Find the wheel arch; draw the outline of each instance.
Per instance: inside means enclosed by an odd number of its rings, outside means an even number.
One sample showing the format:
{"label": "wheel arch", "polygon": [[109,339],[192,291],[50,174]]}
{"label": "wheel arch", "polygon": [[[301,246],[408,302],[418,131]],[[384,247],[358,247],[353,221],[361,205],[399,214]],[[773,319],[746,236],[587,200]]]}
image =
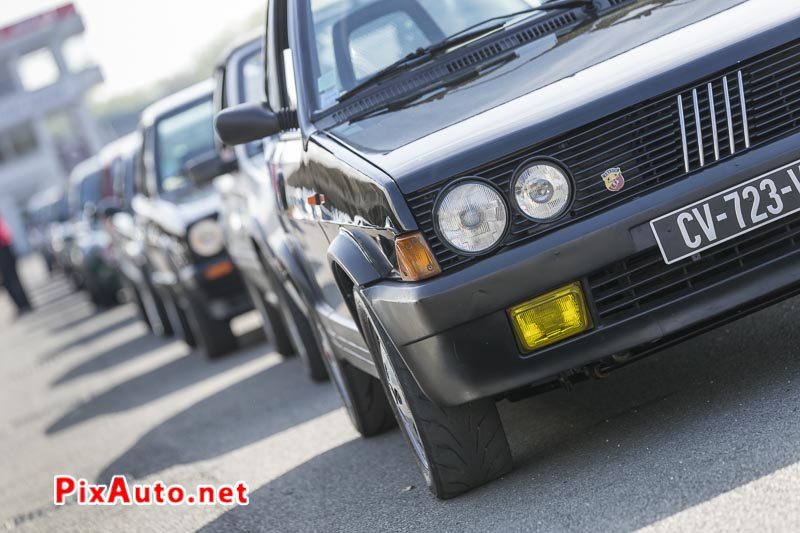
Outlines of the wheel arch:
{"label": "wheel arch", "polygon": [[353,296],[353,288],[368,285],[388,276],[394,269],[373,237],[364,231],[356,229],[341,229],[329,247],[327,257],[338,287],[356,324],[360,326]]}

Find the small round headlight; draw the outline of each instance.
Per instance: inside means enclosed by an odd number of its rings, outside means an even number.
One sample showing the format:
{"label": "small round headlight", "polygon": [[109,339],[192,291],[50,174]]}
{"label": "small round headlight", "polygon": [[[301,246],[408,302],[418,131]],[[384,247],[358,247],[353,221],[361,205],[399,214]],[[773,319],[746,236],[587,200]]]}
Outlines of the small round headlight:
{"label": "small round headlight", "polygon": [[219,254],[224,249],[224,241],[222,231],[215,220],[207,219],[194,224],[190,229],[188,235],[188,242],[193,252],[202,257],[210,257]]}
{"label": "small round headlight", "polygon": [[501,194],[492,186],[481,181],[462,181],[448,190],[437,204],[434,215],[442,239],[458,252],[466,254],[479,254],[489,250],[499,243],[506,231],[509,219],[506,204]]}
{"label": "small round headlight", "polygon": [[571,183],[565,172],[555,164],[545,161],[536,161],[525,166],[517,175],[512,187],[516,204],[525,216],[536,221],[544,222],[554,219],[564,213],[568,207],[571,195]]}

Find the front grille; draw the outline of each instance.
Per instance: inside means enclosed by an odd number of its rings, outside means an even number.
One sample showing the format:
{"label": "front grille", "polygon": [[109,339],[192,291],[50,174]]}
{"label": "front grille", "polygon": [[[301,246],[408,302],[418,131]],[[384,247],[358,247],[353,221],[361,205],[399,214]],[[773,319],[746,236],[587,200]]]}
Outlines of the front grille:
{"label": "front grille", "polygon": [[800,254],[800,215],[795,215],[779,223],[768,225],[739,238],[705,252],[694,259],[667,265],[656,247],[623,260],[589,276],[588,282],[600,322],[610,323],[635,313],[645,311],[758,267],[770,261]]}
{"label": "front grille", "polygon": [[691,89],[689,93],[677,95],[677,106],[680,122],[680,130],[685,172],[704,167],[709,162],[715,162],[724,157],[735,155],[737,149],[750,149],[749,124],[747,118],[747,110],[742,71],[740,69],[733,78],[726,76],[710,81],[704,87]]}
{"label": "front grille", "polygon": [[[420,227],[444,271],[476,260],[457,254],[442,243],[434,229],[432,212],[435,199],[448,182],[463,176],[476,175],[491,180],[511,199],[510,187],[514,172],[520,164],[533,157],[546,156],[562,161],[570,170],[576,182],[576,198],[570,213],[555,223],[538,224],[513,211],[510,230],[500,250],[527,242],[541,235],[658,189],[756,146],[771,142],[800,130],[800,39],[669,93],[641,103],[553,139],[408,195],[407,201]],[[600,175],[609,167],[621,167],[627,184],[622,191],[613,194],[606,190]]]}

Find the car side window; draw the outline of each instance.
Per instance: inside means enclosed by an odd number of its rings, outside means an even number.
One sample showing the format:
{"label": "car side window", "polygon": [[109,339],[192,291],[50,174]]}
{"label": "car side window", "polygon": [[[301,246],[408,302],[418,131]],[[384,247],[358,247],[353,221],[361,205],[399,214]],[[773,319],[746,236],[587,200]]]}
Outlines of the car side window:
{"label": "car side window", "polygon": [[[239,93],[238,97],[241,103],[258,103],[264,101],[264,87],[263,83],[264,75],[264,64],[262,59],[261,50],[251,53],[242,60],[239,66]],[[252,157],[259,156],[263,150],[263,141],[254,141],[246,145],[245,149],[248,157]]]}
{"label": "car side window", "polygon": [[242,102],[261,102],[264,98],[263,92],[264,92],[263,84],[264,68],[260,51],[249,54],[242,62],[240,70],[241,82],[241,92],[240,97]]}

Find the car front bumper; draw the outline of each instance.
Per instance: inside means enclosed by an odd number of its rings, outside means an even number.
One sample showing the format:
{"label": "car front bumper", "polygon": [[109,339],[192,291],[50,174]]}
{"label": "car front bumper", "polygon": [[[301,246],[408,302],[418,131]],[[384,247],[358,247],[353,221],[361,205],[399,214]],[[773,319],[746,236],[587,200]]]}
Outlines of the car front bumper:
{"label": "car front bumper", "polygon": [[[794,215],[767,226],[761,251],[739,250],[734,241],[723,254],[712,248],[698,257],[703,269],[716,271],[717,276],[706,275],[701,283],[693,283],[693,258],[669,273],[670,279],[685,286],[663,298],[651,297],[646,305],[639,303],[619,313],[607,313],[598,305],[597,280],[602,272],[617,268],[617,276],[624,280],[632,259],[659,253],[648,221],[727,188],[800,159],[800,135],[795,135],[707,168],[669,186],[549,234],[529,244],[504,251],[459,270],[419,283],[382,282],[363,289],[368,301],[424,392],[434,401],[443,405],[456,405],[479,398],[495,396],[532,384],[550,380],[562,373],[614,355],[651,350],[732,319],[799,292],[800,286],[800,241],[791,231],[800,229],[800,216]],[[520,351],[506,311],[509,307],[576,281],[581,283],[593,316],[594,327],[584,333],[527,355]],[[748,253],[746,262],[735,255]]]}
{"label": "car front bumper", "polygon": [[[229,257],[225,255],[186,266],[179,271],[178,281],[181,288],[190,305],[203,306],[214,319],[221,320],[228,320],[254,309],[240,273],[233,265]],[[231,271],[209,280],[209,273],[230,263]]]}

